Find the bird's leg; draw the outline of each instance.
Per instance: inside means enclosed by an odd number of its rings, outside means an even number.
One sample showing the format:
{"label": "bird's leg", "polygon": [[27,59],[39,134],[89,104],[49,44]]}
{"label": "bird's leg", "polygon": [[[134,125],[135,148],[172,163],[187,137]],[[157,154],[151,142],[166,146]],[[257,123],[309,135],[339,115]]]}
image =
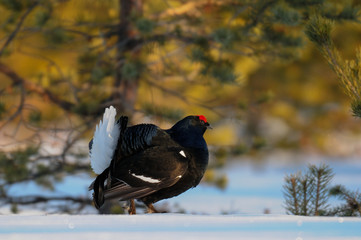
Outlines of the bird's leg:
{"label": "bird's leg", "polygon": [[147,213],[159,213],[159,211],[158,211],[154,208],[153,204],[149,203],[150,204],[146,204],[147,208]]}
{"label": "bird's leg", "polygon": [[135,215],[136,213],[136,209],[134,199],[130,199],[130,203],[129,210],[128,211],[129,215]]}

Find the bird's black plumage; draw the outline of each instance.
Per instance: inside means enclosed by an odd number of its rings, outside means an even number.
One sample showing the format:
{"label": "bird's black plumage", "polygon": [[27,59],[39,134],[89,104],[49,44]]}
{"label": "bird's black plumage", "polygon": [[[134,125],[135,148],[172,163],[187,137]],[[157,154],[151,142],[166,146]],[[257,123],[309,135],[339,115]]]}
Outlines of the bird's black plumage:
{"label": "bird's black plumage", "polygon": [[[173,127],[167,130],[163,130],[152,124],[143,124],[127,127],[128,117],[122,117],[118,120],[117,125],[120,131],[118,142],[110,166],[97,176],[90,188],[94,190],[93,198],[96,208],[101,207],[105,200],[110,199],[128,200],[137,199],[145,203],[148,207],[152,207],[152,203],[156,202],[160,200],[173,197],[178,195],[193,187],[197,186],[202,178],[208,163],[208,150],[203,135],[209,125],[204,116],[188,116],[175,124]],[[91,152],[91,143],[89,146]]]}

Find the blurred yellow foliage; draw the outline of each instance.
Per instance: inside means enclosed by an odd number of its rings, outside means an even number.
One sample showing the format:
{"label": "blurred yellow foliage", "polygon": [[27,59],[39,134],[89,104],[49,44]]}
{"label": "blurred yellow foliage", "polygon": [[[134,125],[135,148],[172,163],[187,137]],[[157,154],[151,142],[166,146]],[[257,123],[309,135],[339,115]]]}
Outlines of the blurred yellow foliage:
{"label": "blurred yellow foliage", "polygon": [[[352,126],[353,132],[357,132],[356,123],[349,115],[348,100],[339,88],[336,77],[312,45],[303,44],[302,55],[292,61],[282,61],[276,60],[277,49],[268,49],[266,41],[262,42],[266,26],[257,24],[244,34],[239,31],[251,21],[248,17],[253,14],[243,7],[234,12],[218,7],[222,3],[215,1],[144,1],[140,6],[135,6],[129,17],[128,39],[139,44],[136,48],[117,53],[117,48],[125,44],[111,28],[119,24],[119,1],[76,0],[78,1],[54,1],[51,19],[44,25],[36,27],[37,12],[31,14],[16,38],[7,49],[8,53],[3,60],[23,78],[53,91],[55,95],[63,97],[80,108],[87,107],[91,110],[96,105],[109,97],[117,91],[122,94],[126,91],[122,87],[114,88],[116,72],[122,72],[121,66],[125,62],[130,63],[130,73],[137,75],[134,107],[137,122],[141,122],[145,115],[155,115],[154,120],[166,126],[170,124],[162,121],[160,116],[167,113],[170,120],[187,115],[205,115],[215,129],[207,131],[206,138],[210,144],[227,146],[236,145],[244,138],[262,137],[261,129],[263,118],[278,118],[295,129],[295,135],[318,138],[319,134],[333,130],[335,125]],[[334,30],[335,41],[351,58],[355,54],[354,45],[359,41],[360,27],[350,24],[344,24]],[[63,113],[59,108],[52,106],[49,99],[30,95],[26,100],[42,111],[42,119],[46,121],[60,120]],[[48,40],[46,35],[60,26],[67,30],[59,33],[60,43],[55,44]],[[278,33],[291,33],[300,30],[299,26],[288,28],[277,22],[274,29]],[[14,112],[18,99],[7,97],[1,97],[0,102],[6,102],[6,108]],[[234,82],[215,78],[226,75],[229,66],[235,70]],[[139,19],[144,20],[143,24],[153,31],[151,35],[144,34],[137,24]],[[242,129],[227,123],[226,118],[238,118],[242,124]],[[14,91],[14,87],[9,85],[9,81],[0,81],[1,90]],[[11,11],[4,11],[0,19],[4,24],[11,15]],[[7,36],[15,28],[13,23],[9,29],[0,29],[1,34]],[[320,133],[315,134],[311,129],[316,126]],[[222,64],[226,67],[213,71],[218,66]],[[80,60],[83,56],[85,63],[82,67]],[[320,147],[323,140],[315,140]],[[39,12],[45,12],[46,8],[39,8]],[[293,53],[300,51],[292,47]],[[110,104],[121,104],[110,100]],[[141,68],[137,68],[137,63],[141,63]],[[272,17],[269,11],[265,16]],[[92,52],[88,49],[98,49]]]}
{"label": "blurred yellow foliage", "polygon": [[296,118],[298,113],[297,110],[293,106],[286,102],[278,102],[274,104],[273,105],[271,109],[270,109],[272,114],[275,116],[286,119],[295,118]]}
{"label": "blurred yellow foliage", "polygon": [[234,131],[233,127],[227,124],[223,124],[225,125],[217,125],[213,127],[213,129],[207,131],[205,135],[205,138],[208,144],[213,145],[228,146],[232,146],[236,144],[237,140],[237,133]]}

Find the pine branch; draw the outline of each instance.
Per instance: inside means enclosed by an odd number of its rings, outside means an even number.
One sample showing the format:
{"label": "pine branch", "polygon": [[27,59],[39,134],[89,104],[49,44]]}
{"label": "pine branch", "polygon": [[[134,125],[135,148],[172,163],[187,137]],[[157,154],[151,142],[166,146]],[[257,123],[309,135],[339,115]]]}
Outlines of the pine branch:
{"label": "pine branch", "polygon": [[37,0],[36,2],[31,5],[21,17],[19,21],[14,30],[9,36],[0,50],[0,57],[2,56],[4,52],[7,47],[12,41],[15,37],[21,28],[25,20],[28,16],[34,9],[39,3]]}
{"label": "pine branch", "polygon": [[326,211],[328,198],[328,187],[334,175],[331,168],[326,165],[321,165],[317,167],[313,165],[310,165],[306,174],[299,173],[290,175],[285,177],[284,193],[285,201],[285,205],[287,212],[296,215],[303,215],[307,216],[312,215],[318,216],[319,215],[324,215]]}
{"label": "pine branch", "polygon": [[335,46],[331,38],[331,32],[334,25],[332,21],[323,18],[319,16],[313,16],[310,20],[306,26],[305,32],[308,37],[311,41],[315,43],[328,62],[332,69],[336,74],[340,81],[343,87],[345,92],[351,99],[351,108],[354,116],[361,117],[361,52],[360,48],[357,50],[356,59],[351,61],[346,61],[342,59],[339,52]]}
{"label": "pine branch", "polygon": [[20,86],[31,92],[35,92],[44,97],[50,100],[54,103],[59,106],[63,109],[67,111],[70,111],[73,107],[73,103],[70,102],[66,100],[61,99],[57,96],[53,94],[50,90],[42,87],[31,82],[27,81],[16,73],[15,71],[8,66],[2,62],[0,62],[0,72],[9,77],[12,82],[13,82],[13,86]]}
{"label": "pine branch", "polygon": [[285,185],[283,186],[284,190],[285,201],[286,207],[287,212],[295,215],[299,215],[300,214],[299,207],[299,198],[298,183],[299,179],[298,174],[295,175],[293,174],[290,175],[285,177]]}
{"label": "pine branch", "polygon": [[302,200],[301,208],[302,210],[300,214],[300,215],[309,216],[312,211],[311,199],[312,193],[314,190],[314,179],[307,174],[304,176],[300,177],[300,185],[299,183],[300,190],[299,190],[302,195],[303,196],[300,196]]}
{"label": "pine branch", "polygon": [[[101,105],[113,100],[112,98],[104,100],[104,102],[102,102],[94,109],[90,112],[84,111],[77,111],[83,105],[79,104],[76,104],[72,102],[62,98],[53,93],[51,89],[46,88],[42,86],[29,81],[23,78],[16,72],[11,68],[2,62],[0,62],[0,72],[9,77],[12,82],[12,86],[20,86],[22,93],[21,97],[22,102],[25,101],[26,92],[32,92],[37,94],[47,100],[50,100],[51,102],[65,111],[71,113],[75,112],[80,115],[84,115],[86,116],[90,115],[95,116],[101,115],[105,106]],[[18,112],[23,109],[19,107],[20,110],[18,110],[15,117],[15,113],[5,124],[3,124],[0,128],[1,129],[8,123],[21,113]]]}
{"label": "pine branch", "polygon": [[309,167],[309,171],[311,175],[315,182],[316,187],[315,191],[313,195],[314,208],[314,215],[319,217],[320,213],[320,212],[324,212],[324,210],[327,206],[328,194],[328,187],[331,180],[333,179],[334,175],[331,168],[324,164],[318,167],[311,165]]}
{"label": "pine branch", "polygon": [[245,29],[248,30],[256,26],[261,20],[264,16],[267,9],[269,8],[277,2],[276,0],[269,0],[267,1],[261,1],[260,3],[256,3],[255,9],[253,10],[251,20],[246,26]]}
{"label": "pine branch", "polygon": [[342,185],[337,185],[330,189],[330,195],[338,198],[345,201],[346,203],[333,209],[331,212],[335,215],[348,216],[361,216],[361,193],[357,192],[352,192],[347,189]]}

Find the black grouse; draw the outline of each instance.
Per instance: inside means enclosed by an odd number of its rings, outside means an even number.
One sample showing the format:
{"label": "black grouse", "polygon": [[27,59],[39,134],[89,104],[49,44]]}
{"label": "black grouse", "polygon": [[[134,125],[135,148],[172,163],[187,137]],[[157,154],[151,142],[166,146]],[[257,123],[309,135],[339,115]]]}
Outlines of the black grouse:
{"label": "black grouse", "polygon": [[156,212],[153,206],[154,202],[176,196],[198,185],[203,176],[208,164],[209,155],[207,145],[203,137],[206,129],[211,127],[203,115],[185,117],[168,130],[163,130],[152,124],[141,124],[127,127],[128,118],[123,116],[115,123],[116,109],[111,107],[105,111],[103,119],[99,124],[89,145],[91,164],[94,172],[99,174],[89,188],[93,193],[93,201],[96,208],[100,208],[107,199],[130,200],[129,214],[135,214],[134,198],[141,201],[148,207],[148,212]]}

